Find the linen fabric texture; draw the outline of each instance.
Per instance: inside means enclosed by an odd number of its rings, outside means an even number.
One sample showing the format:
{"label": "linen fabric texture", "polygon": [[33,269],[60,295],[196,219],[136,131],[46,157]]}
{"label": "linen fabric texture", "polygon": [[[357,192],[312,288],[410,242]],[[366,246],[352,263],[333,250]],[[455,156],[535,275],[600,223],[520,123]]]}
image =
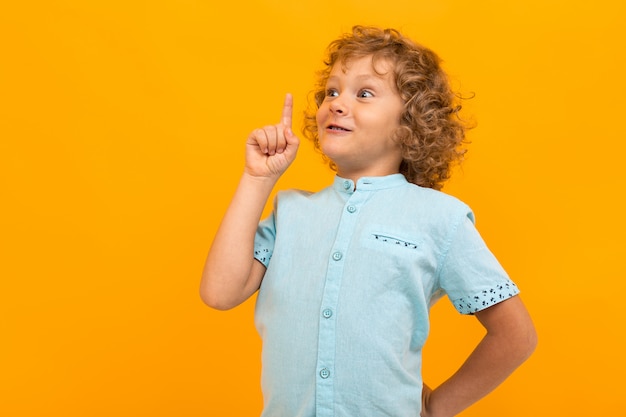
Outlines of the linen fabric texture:
{"label": "linen fabric texture", "polygon": [[519,290],[487,247],[474,225],[474,215],[468,206],[452,196],[409,183],[400,173],[389,176],[362,178],[355,185],[353,181],[336,176],[332,185],[317,193],[290,190],[277,194],[272,215],[260,222],[255,239],[255,258],[267,267],[256,301],[255,325],[263,341],[262,364],[263,417],[321,417],[367,416],[419,417],[421,407],[421,352],[429,331],[429,307],[445,294],[460,313],[471,314],[518,294]]}

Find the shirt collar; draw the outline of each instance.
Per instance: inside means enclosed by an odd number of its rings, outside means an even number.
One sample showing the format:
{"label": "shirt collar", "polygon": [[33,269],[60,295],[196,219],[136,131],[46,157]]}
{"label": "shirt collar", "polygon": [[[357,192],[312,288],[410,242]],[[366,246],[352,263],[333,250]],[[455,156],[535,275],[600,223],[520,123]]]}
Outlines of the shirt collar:
{"label": "shirt collar", "polygon": [[[386,176],[376,177],[361,177],[357,182],[356,191],[370,191],[396,187],[404,185],[408,183],[406,179],[401,173]],[[336,175],[334,181],[333,188],[338,191],[351,194],[351,193],[355,192],[354,181]]]}

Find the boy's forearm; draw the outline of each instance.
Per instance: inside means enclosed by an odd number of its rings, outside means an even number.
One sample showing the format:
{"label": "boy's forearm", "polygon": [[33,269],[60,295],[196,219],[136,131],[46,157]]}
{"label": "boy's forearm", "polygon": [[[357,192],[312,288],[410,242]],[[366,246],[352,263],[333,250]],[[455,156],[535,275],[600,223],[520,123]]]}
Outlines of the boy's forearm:
{"label": "boy's forearm", "polygon": [[[523,361],[514,357],[505,358],[499,356],[509,351],[499,351],[497,347],[502,343],[487,335],[479,345],[457,373],[432,392],[426,408],[432,412],[426,415],[430,417],[450,417],[455,416],[488,394],[505,380]],[[513,356],[515,353],[511,351],[510,352]]]}
{"label": "boy's forearm", "polygon": [[254,238],[259,221],[266,203],[276,182],[274,178],[259,178],[244,173],[217,232],[207,258],[203,272],[200,291],[202,299],[210,306],[220,309],[227,309],[238,305],[254,293],[260,283],[260,276],[252,274],[254,261],[253,256]]}
{"label": "boy's forearm", "polygon": [[[494,306],[495,310],[478,314],[478,319],[487,327],[488,332],[459,370],[449,379],[436,389],[431,392],[426,399],[424,417],[450,417],[456,415],[482,398],[498,386],[520,365],[529,357],[536,345],[536,335],[531,321],[518,296],[514,298],[507,303]],[[497,309],[501,310],[496,314]]]}

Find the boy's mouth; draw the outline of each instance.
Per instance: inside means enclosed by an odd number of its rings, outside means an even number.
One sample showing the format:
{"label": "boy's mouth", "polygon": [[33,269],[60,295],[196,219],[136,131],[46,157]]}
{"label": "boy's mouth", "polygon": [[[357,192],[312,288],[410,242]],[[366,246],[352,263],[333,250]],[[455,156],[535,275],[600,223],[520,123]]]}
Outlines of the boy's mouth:
{"label": "boy's mouth", "polygon": [[351,131],[351,130],[338,125],[332,124],[326,127],[328,128],[326,129],[330,130],[343,132],[347,132]]}

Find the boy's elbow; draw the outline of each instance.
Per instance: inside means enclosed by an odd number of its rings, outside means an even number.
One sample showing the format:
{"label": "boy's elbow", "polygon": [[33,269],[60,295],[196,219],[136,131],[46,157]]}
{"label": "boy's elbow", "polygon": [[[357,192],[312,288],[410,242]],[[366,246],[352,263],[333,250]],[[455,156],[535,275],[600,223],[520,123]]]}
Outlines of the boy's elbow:
{"label": "boy's elbow", "polygon": [[223,311],[231,309],[236,306],[227,302],[220,297],[217,297],[211,294],[207,294],[200,290],[200,296],[203,302],[208,306],[214,309]]}
{"label": "boy's elbow", "polygon": [[222,270],[217,270],[206,267],[203,272],[200,287],[200,296],[203,302],[208,306],[217,310],[228,310],[238,306],[243,303],[258,290],[265,271],[265,265],[255,261],[251,268],[245,269],[240,268],[234,271],[231,268],[226,271]]}
{"label": "boy's elbow", "polygon": [[532,322],[527,322],[526,325],[521,327],[518,331],[515,337],[508,336],[510,337],[509,342],[511,347],[513,357],[517,358],[518,363],[523,363],[531,356],[536,349],[538,342],[538,338],[536,330]]}
{"label": "boy's elbow", "polygon": [[526,332],[524,347],[524,360],[528,359],[536,349],[538,342],[538,336],[535,328],[532,322]]}
{"label": "boy's elbow", "polygon": [[240,303],[233,300],[226,296],[223,291],[210,287],[204,283],[201,283],[199,294],[202,301],[208,306],[214,309],[223,311],[231,309],[235,307]]}

